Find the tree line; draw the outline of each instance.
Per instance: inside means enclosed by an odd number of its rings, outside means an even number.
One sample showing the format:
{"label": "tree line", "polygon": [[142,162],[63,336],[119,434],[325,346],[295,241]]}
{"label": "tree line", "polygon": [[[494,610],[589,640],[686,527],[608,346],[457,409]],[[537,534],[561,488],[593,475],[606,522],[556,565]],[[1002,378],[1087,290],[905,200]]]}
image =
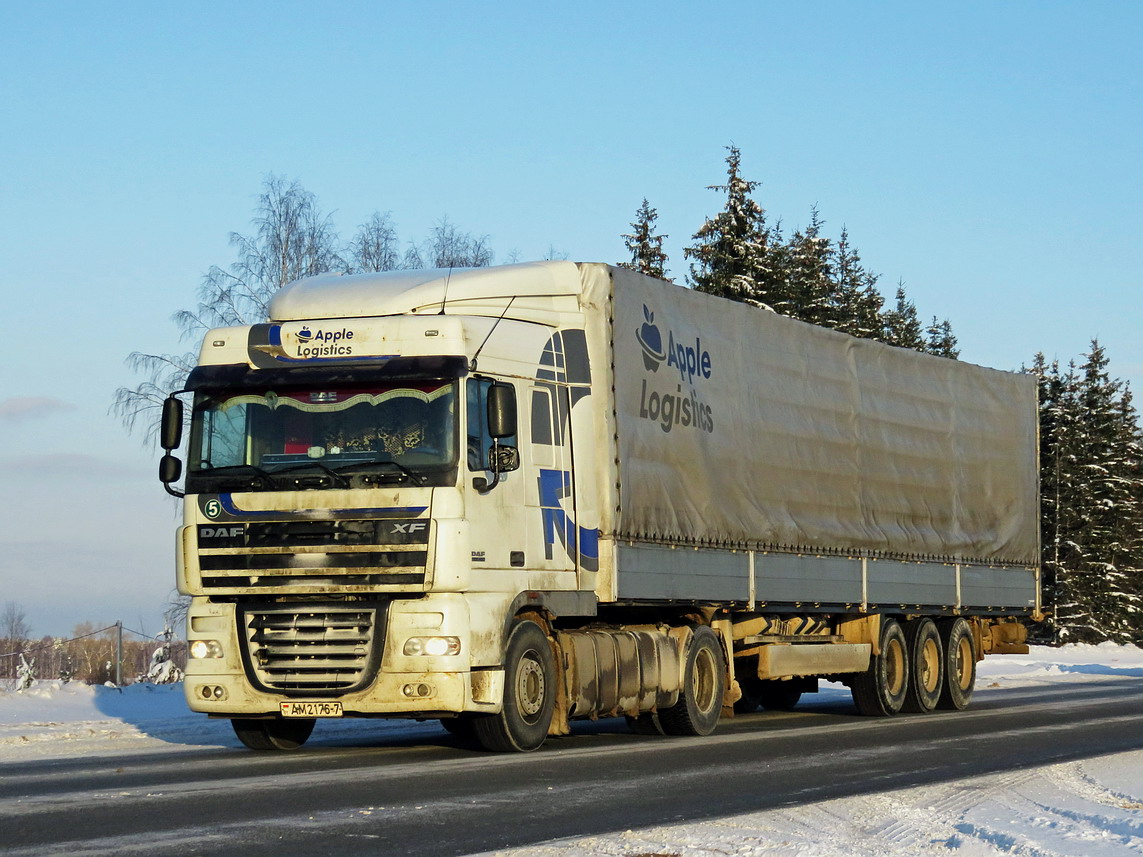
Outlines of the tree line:
{"label": "tree line", "polygon": [[[1095,341],[1089,354],[1063,368],[1038,354],[1028,371],[1038,376],[1040,390],[1042,537],[1045,604],[1050,614],[1040,633],[1056,641],[1143,643],[1143,441],[1127,383],[1110,376],[1107,354]],[[836,241],[824,236],[821,214],[812,207],[807,225],[784,235],[781,220],[772,220],[753,196],[760,183],[743,178],[739,148],[729,146],[726,183],[709,187],[724,197],[721,209],[702,223],[683,252],[690,265],[685,282],[689,287],[862,337],[955,360],[961,354],[950,321],[933,316],[926,326],[900,281],[890,301],[878,289],[880,276],[866,268],[844,227]],[[210,328],[264,321],[269,300],[279,287],[302,277],[333,271],[357,273],[428,267],[478,267],[492,264],[495,256],[487,236],[465,232],[444,218],[422,240],[401,243],[391,214],[376,212],[343,244],[329,216],[299,183],[271,175],[264,183],[250,235],[230,234],[237,258],[226,268],[213,266],[203,275],[196,306],[172,316],[184,339]],[[154,430],[158,409],[170,390],[180,389],[196,358],[190,354],[131,354],[127,363],[146,377],[143,383],[118,389],[112,408],[128,429]],[[645,197],[623,239],[630,256],[618,265],[667,279],[666,237],[655,230],[658,214]]]}
{"label": "tree line", "polygon": [[[34,637],[23,608],[16,602],[8,601],[0,612],[0,684],[13,684],[26,675],[32,678],[82,682],[86,684],[102,684],[114,681],[118,675],[125,685],[138,681],[165,683],[180,676],[186,657],[186,643],[178,640],[168,640],[164,634],[159,638],[140,638],[135,632],[127,631],[117,641],[118,629],[114,626],[100,626],[87,621],[76,625],[69,638]],[[163,655],[155,656],[162,649]],[[117,655],[120,659],[116,669]]]}
{"label": "tree line", "polygon": [[[808,225],[784,237],[780,220],[770,223],[764,208],[751,196],[760,183],[742,177],[740,149],[729,146],[726,184],[708,187],[726,196],[722,209],[702,224],[683,253],[691,261],[687,282],[693,289],[760,307],[804,321],[897,346],[955,359],[960,355],[950,321],[933,318],[930,324],[923,326],[915,304],[908,299],[903,282],[898,283],[893,301],[888,303],[877,288],[879,276],[865,268],[844,227],[836,243],[823,235],[824,222],[815,206],[811,211]],[[666,280],[668,259],[662,245],[667,236],[655,233],[657,211],[644,199],[629,232],[622,236],[631,258],[620,265]]]}

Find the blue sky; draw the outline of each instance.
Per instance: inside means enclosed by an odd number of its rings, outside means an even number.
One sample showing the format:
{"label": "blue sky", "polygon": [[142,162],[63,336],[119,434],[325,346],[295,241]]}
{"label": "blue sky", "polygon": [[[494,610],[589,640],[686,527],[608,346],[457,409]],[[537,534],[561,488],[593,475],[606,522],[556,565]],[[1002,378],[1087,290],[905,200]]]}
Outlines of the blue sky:
{"label": "blue sky", "polygon": [[333,215],[344,238],[375,210],[390,211],[404,239],[421,237],[441,217],[488,237],[499,257],[539,258],[553,249],[575,260],[618,262],[624,254],[621,238],[644,195],[659,212],[673,275],[686,275],[682,249],[720,200],[705,187],[723,181],[726,144],[741,147],[745,176],[763,182],[755,196],[788,230],[804,224],[816,203],[833,237],[843,226],[888,293],[902,278],[923,317],[949,317],[968,361],[1014,369],[1041,350],[1066,362],[1099,336],[1118,375],[1143,385],[1143,345],[1139,343],[1143,174],[1139,156],[1143,116],[1143,7],[1123,2],[817,3],[269,3],[239,2],[174,8],[149,3],[4,5],[0,15],[0,279],[7,333],[0,382],[0,601],[18,600],[37,634],[66,634],[78,621],[115,621],[155,631],[173,580],[175,509],[154,478],[156,456],[106,414],[115,387],[136,381],[122,363],[129,351],[183,351],[168,316],[189,303],[205,269],[234,260],[226,236],[246,231],[263,177],[271,172],[301,181]]}

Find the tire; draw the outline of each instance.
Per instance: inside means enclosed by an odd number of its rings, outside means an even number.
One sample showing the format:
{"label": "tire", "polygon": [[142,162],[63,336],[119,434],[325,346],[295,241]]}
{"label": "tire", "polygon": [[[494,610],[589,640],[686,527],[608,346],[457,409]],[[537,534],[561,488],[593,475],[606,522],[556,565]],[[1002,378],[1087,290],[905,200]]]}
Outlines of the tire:
{"label": "tire", "polygon": [[910,663],[908,687],[902,711],[912,713],[927,713],[935,708],[942,694],[945,671],[944,651],[936,626],[931,619],[924,618],[907,622],[904,629]]}
{"label": "tire", "polygon": [[232,718],[231,723],[235,733],[241,742],[250,749],[258,751],[290,751],[298,749],[308,740],[316,724],[316,719],[254,719]]}
{"label": "tire", "polygon": [[792,711],[799,701],[802,694],[800,690],[789,688],[791,682],[774,680],[772,681],[763,681],[760,696],[760,703],[763,708],[772,711]]}
{"label": "tire", "polygon": [[896,620],[883,618],[881,623],[880,644],[880,654],[873,656],[867,671],[856,675],[851,686],[853,700],[860,714],[867,716],[892,716],[900,711],[904,703],[908,687],[909,665],[908,648],[904,633]]}
{"label": "tire", "polygon": [[976,676],[976,651],[975,640],[969,625],[964,619],[959,617],[954,619],[946,619],[939,623],[938,631],[944,651],[944,678],[937,708],[944,710],[964,710],[969,704],[974,688]]}
{"label": "tire", "polygon": [[756,712],[762,705],[762,689],[763,681],[752,674],[738,677],[739,687],[742,695],[734,704],[734,712],[741,714]]}
{"label": "tire", "polygon": [[714,631],[705,626],[695,628],[687,652],[679,700],[675,705],[659,711],[659,721],[665,734],[680,736],[705,736],[713,732],[721,715],[726,682],[726,672],[721,645]]}
{"label": "tire", "polygon": [[551,646],[545,632],[532,620],[519,620],[511,629],[505,651],[505,685],[502,711],[498,714],[474,716],[472,721],[474,736],[485,749],[496,752],[528,752],[538,749],[546,738],[554,711],[557,674]]}
{"label": "tire", "polygon": [[800,700],[803,691],[791,687],[792,681],[764,680],[752,675],[738,678],[742,696],[734,705],[735,713],[750,713],[762,708],[771,711],[791,711]]}

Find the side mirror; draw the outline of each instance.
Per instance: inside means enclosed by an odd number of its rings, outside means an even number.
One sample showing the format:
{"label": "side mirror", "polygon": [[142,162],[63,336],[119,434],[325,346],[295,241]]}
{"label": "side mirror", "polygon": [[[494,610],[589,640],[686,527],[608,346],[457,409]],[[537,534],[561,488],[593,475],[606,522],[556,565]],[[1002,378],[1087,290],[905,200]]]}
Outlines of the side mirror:
{"label": "side mirror", "polygon": [[183,422],[183,403],[173,395],[164,400],[160,428],[160,444],[163,449],[169,452],[178,448],[181,441]]}
{"label": "side mirror", "polygon": [[167,492],[173,496],[180,497],[185,496],[182,492],[172,488],[171,484],[177,481],[182,476],[182,462],[177,458],[169,453],[167,453],[160,459],[159,466],[159,478]]}
{"label": "side mirror", "polygon": [[168,484],[175,482],[182,476],[182,464],[180,460],[173,455],[167,454],[160,459],[159,468],[159,477],[161,482]]}
{"label": "side mirror", "polygon": [[517,415],[515,389],[510,385],[503,383],[495,383],[490,386],[488,393],[488,419],[489,433],[492,438],[499,440],[514,436],[517,432]]}
{"label": "side mirror", "polygon": [[489,450],[489,456],[488,469],[495,473],[501,473],[514,471],[520,468],[520,459],[519,450],[515,447],[498,445]]}

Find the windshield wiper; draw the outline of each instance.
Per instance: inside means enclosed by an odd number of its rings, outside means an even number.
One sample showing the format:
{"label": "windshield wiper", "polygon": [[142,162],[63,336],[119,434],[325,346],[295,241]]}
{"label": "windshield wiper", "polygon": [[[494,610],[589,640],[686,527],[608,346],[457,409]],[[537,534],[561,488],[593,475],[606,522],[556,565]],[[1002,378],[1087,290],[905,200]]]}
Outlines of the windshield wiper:
{"label": "windshield wiper", "polygon": [[263,487],[267,485],[274,486],[274,481],[271,473],[255,465],[247,464],[212,466],[205,462],[206,466],[200,468],[193,473],[194,476],[209,478],[224,478],[228,477],[241,478],[241,473],[249,474],[247,477],[248,487]]}
{"label": "windshield wiper", "polygon": [[309,467],[316,467],[333,479],[341,482],[344,488],[348,488],[352,485],[349,478],[339,472],[340,469],[335,470],[316,460],[302,462],[274,470],[275,475],[279,475],[290,472]]}
{"label": "windshield wiper", "polygon": [[[353,469],[360,469],[376,467],[392,467],[418,485],[425,485],[426,477],[408,468],[394,460],[378,460],[367,462],[358,462],[345,465],[336,469],[338,473]],[[377,476],[362,475],[362,481],[367,484],[378,481]]]}

